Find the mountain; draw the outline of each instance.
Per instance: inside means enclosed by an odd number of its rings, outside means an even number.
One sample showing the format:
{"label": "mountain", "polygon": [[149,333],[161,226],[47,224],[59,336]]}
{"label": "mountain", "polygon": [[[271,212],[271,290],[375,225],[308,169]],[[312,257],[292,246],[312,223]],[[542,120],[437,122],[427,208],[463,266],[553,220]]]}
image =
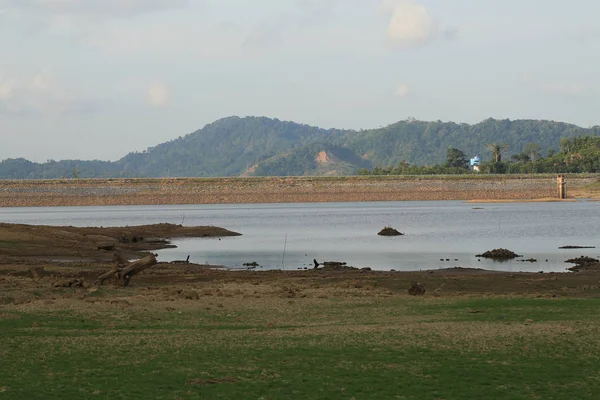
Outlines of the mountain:
{"label": "mountain", "polygon": [[559,149],[560,139],[581,136],[600,136],[600,126],[587,129],[560,122],[532,120],[501,120],[489,119],[474,125],[438,121],[428,122],[410,119],[377,129],[359,131],[331,129],[327,130],[312,126],[262,117],[230,117],[216,121],[193,133],[139,152],[130,153],[116,162],[67,160],[39,164],[22,159],[10,159],[0,162],[0,178],[7,179],[78,177],[84,178],[103,177],[192,177],[239,176],[343,175],[354,174],[358,169],[393,166],[402,161],[417,165],[431,165],[444,163],[448,147],[458,148],[470,156],[478,155],[490,159],[490,154],[486,147],[492,143],[509,144],[510,148],[506,155],[521,153],[527,144],[536,143],[542,150]]}

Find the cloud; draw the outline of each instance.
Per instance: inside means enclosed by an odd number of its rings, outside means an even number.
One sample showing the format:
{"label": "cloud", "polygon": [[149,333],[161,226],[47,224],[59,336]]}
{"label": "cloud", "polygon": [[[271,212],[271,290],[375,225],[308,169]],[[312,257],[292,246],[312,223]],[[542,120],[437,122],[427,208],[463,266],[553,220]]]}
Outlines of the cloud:
{"label": "cloud", "polygon": [[397,86],[396,91],[395,93],[396,97],[403,98],[409,97],[412,94],[411,91],[408,86],[404,84],[401,84]]}
{"label": "cloud", "polygon": [[55,15],[83,15],[95,17],[108,16],[133,16],[150,12],[176,8],[184,7],[188,4],[188,0],[0,0],[0,8],[6,8],[28,13]]}
{"label": "cloud", "polygon": [[534,74],[528,73],[525,74],[523,79],[526,85],[538,92],[549,95],[554,95],[570,97],[580,97],[592,94],[595,92],[590,85],[585,85],[574,81],[570,79],[545,79],[537,78]]}
{"label": "cloud", "polygon": [[339,4],[340,0],[297,0],[295,6],[296,6],[297,22],[300,26],[312,26],[328,22],[335,17],[335,11]]}
{"label": "cloud", "polygon": [[543,83],[538,85],[538,87],[542,92],[550,94],[555,94],[567,96],[576,97],[586,95],[588,91],[584,85],[579,84],[571,82],[551,82],[547,83]]}
{"label": "cloud", "polygon": [[1,74],[0,77],[0,102],[8,100],[12,97],[14,90],[15,82],[12,80],[4,79]]}
{"label": "cloud", "polygon": [[426,7],[415,0],[383,0],[381,7],[382,10],[390,15],[387,31],[388,38],[393,45],[402,48],[421,46],[425,45],[440,37],[446,40],[453,40],[459,35],[459,28],[443,24],[433,18]]}
{"label": "cloud", "polygon": [[164,84],[160,83],[154,83],[148,88],[147,95],[147,100],[150,105],[154,107],[164,107],[168,106],[170,99],[170,91],[168,87]]}
{"label": "cloud", "polygon": [[246,36],[242,43],[241,48],[246,50],[261,51],[278,49],[284,46],[287,40],[302,36],[306,31],[321,28],[335,19],[337,10],[343,4],[343,0],[295,0],[290,9],[285,12],[272,15],[254,26]]}
{"label": "cloud", "polygon": [[388,37],[394,44],[402,47],[426,44],[437,34],[438,28],[436,24],[425,7],[413,0],[385,0],[383,4],[383,9],[391,15],[388,27]]}
{"label": "cloud", "polygon": [[46,72],[42,73],[37,73],[31,80],[29,84],[31,89],[35,91],[44,92],[58,91],[58,84],[54,76]]}
{"label": "cloud", "polygon": [[443,37],[447,40],[452,40],[456,39],[459,34],[460,33],[458,28],[456,27],[449,26],[442,29],[442,33]]}
{"label": "cloud", "polygon": [[263,24],[254,27],[246,37],[241,47],[248,50],[269,50],[277,48],[283,45],[285,41],[283,36],[284,34],[284,29],[282,26],[273,24]]}
{"label": "cloud", "polygon": [[75,114],[92,112],[96,110],[101,102],[95,99],[86,97],[62,86],[50,72],[41,72],[29,78],[14,78],[8,79],[0,77],[0,114],[29,115]]}

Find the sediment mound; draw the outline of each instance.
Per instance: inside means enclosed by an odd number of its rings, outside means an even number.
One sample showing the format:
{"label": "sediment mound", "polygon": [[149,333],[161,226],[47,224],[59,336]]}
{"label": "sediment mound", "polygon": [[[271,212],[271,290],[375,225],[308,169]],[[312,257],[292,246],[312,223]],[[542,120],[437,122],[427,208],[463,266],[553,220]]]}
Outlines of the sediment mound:
{"label": "sediment mound", "polygon": [[498,260],[508,260],[516,258],[522,257],[522,255],[519,255],[509,250],[500,248],[501,249],[495,249],[476,256],[477,257],[493,259]]}
{"label": "sediment mound", "polygon": [[576,272],[584,270],[600,269],[600,260],[589,257],[581,256],[582,257],[567,260],[566,262],[576,264],[574,267],[569,268],[569,270]]}
{"label": "sediment mound", "polygon": [[395,229],[391,227],[385,227],[377,234],[380,236],[404,236],[404,234]]}

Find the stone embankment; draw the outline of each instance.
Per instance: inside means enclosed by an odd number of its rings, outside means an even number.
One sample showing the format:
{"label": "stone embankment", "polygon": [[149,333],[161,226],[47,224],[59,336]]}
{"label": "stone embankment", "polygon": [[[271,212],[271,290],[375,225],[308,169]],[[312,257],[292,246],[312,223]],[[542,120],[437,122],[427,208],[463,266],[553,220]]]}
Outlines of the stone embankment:
{"label": "stone embankment", "polygon": [[[386,177],[347,177],[233,178],[97,179],[36,180],[28,181],[0,181],[0,207],[121,205],[261,203],[314,202],[407,201],[438,200],[521,200],[544,199],[556,197],[556,176],[528,176],[515,177],[485,176]],[[574,192],[599,181],[600,175],[576,175],[567,177],[568,191]]]}

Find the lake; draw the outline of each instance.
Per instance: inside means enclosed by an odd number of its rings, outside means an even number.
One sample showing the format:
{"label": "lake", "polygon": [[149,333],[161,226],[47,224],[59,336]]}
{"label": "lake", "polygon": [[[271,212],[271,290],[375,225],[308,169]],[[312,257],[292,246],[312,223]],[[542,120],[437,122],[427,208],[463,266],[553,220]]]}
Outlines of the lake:
{"label": "lake", "polygon": [[[596,246],[600,235],[600,202],[473,204],[456,201],[434,201],[427,202],[312,203],[302,204],[245,204],[223,205],[64,207],[26,208],[0,208],[0,222],[14,223],[83,226],[117,226],[165,223],[219,226],[244,234],[240,237],[216,239],[190,239],[174,241],[178,248],[158,251],[160,261],[190,258],[191,262],[241,267],[243,263],[256,262],[266,269],[295,269],[313,266],[313,259],[320,261],[342,261],[357,267],[370,267],[376,270],[413,270],[447,268],[459,266],[508,271],[564,271],[569,265],[564,260],[582,255],[600,257],[600,249],[558,250],[563,245]],[[526,263],[517,261],[501,262],[479,259],[475,255],[496,248],[507,248],[528,258],[536,258],[538,263]],[[376,234],[388,224],[407,235],[400,237],[380,237]]]}

